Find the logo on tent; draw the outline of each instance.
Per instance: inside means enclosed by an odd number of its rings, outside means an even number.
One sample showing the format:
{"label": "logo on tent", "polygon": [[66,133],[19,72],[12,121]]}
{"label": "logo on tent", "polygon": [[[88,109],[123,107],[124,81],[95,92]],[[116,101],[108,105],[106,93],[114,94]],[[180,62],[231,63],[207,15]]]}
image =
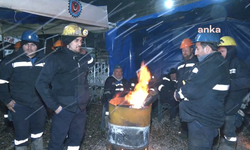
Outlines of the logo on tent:
{"label": "logo on tent", "polygon": [[221,29],[219,28],[215,28],[211,26],[213,25],[209,25],[209,28],[200,28],[202,27],[198,28],[198,33],[221,33]]}
{"label": "logo on tent", "polygon": [[77,0],[70,0],[69,3],[69,12],[72,16],[73,17],[79,17],[81,13],[82,8],[81,3]]}

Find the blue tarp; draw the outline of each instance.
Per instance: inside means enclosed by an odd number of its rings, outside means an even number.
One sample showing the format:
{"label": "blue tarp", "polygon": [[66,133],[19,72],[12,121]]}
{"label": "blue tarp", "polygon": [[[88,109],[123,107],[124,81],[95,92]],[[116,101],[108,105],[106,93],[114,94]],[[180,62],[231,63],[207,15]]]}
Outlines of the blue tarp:
{"label": "blue tarp", "polygon": [[46,17],[45,17],[37,15],[24,12],[20,12],[13,10],[5,8],[0,8],[0,20],[2,20],[6,22],[12,23],[23,24],[43,24],[49,21],[52,18]]}
{"label": "blue tarp", "polygon": [[136,76],[136,72],[140,67],[141,62],[144,61],[148,66],[152,74],[159,78],[164,73],[168,73],[171,67],[175,67],[182,59],[181,51],[179,47],[181,42],[184,38],[189,38],[193,39],[201,29],[208,28],[214,28],[214,30],[209,30],[209,32],[217,31],[220,36],[223,36],[227,35],[233,37],[237,43],[237,54],[242,58],[250,65],[250,24],[249,20],[250,16],[250,9],[244,4],[248,4],[244,0],[240,2],[236,0],[232,0],[228,1],[224,0],[201,0],[201,1],[178,7],[171,10],[167,10],[166,12],[159,13],[118,23],[116,28],[111,30],[106,33],[106,48],[109,53],[110,74],[112,74],[113,68],[116,64],[120,64],[123,68],[123,75],[126,80]]}

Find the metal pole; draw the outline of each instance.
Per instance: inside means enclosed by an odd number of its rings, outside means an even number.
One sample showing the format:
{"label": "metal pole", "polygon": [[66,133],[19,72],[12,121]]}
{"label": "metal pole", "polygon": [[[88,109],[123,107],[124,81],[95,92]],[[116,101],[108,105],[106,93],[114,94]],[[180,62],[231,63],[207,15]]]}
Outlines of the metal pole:
{"label": "metal pole", "polygon": [[56,34],[56,35],[51,36],[45,39],[44,46],[44,54],[46,54],[46,46],[47,40],[48,40],[55,37],[59,35],[60,34]]}

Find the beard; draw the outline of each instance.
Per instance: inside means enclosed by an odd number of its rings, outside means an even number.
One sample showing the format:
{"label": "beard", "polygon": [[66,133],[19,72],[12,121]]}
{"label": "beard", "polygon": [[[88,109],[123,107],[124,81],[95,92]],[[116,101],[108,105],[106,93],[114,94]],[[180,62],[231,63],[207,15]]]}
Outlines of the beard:
{"label": "beard", "polygon": [[191,54],[184,56],[183,56],[185,60],[187,60],[191,58],[192,58],[193,54],[191,52]]}
{"label": "beard", "polygon": [[80,53],[81,46],[71,46],[69,44],[67,48],[76,53]]}

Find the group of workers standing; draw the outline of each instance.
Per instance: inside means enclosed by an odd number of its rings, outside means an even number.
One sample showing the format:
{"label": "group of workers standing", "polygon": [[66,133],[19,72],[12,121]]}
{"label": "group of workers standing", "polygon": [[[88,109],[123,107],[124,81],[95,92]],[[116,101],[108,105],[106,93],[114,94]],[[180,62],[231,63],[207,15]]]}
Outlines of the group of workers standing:
{"label": "group of workers standing", "polygon": [[[79,149],[84,135],[86,119],[86,107],[89,97],[87,75],[90,66],[94,65],[92,57],[81,49],[82,42],[89,32],[82,29],[75,24],[70,24],[64,28],[61,37],[61,41],[65,45],[56,49],[52,54],[45,56],[39,48],[39,38],[35,32],[28,30],[22,34],[19,50],[8,56],[3,59],[0,66],[0,98],[6,105],[11,112],[15,131],[15,138],[14,142],[16,150],[27,150],[28,143],[28,139],[31,138],[31,150],[43,150],[43,135],[47,113],[46,112],[46,106],[53,111],[50,142],[48,148],[50,150],[54,150],[63,149],[64,145],[69,150],[74,149]],[[248,89],[250,85],[250,72],[248,66],[235,53],[236,42],[232,37],[226,36],[219,38],[216,34],[210,33],[201,33],[196,36],[193,42],[188,38],[183,40],[180,47],[182,49],[183,61],[178,64],[177,68],[172,68],[169,74],[162,77],[161,83],[158,87],[161,103],[170,103],[170,120],[175,119],[178,114],[178,109],[181,122],[186,122],[188,135],[188,149],[193,150],[208,150],[212,149],[213,141],[218,134],[220,128],[224,125],[222,132],[225,140],[230,148],[234,149],[237,141],[236,128],[241,126],[244,113],[240,109],[244,96],[248,93]],[[133,89],[137,83],[138,79],[132,79],[128,82],[122,77],[122,66],[116,65],[113,69],[113,74],[105,80],[103,102],[104,106],[108,111],[108,104],[111,99],[118,94],[122,96],[126,95],[128,91]],[[155,87],[156,83],[151,85]]]}
{"label": "group of workers standing", "polygon": [[[197,35],[193,41],[188,38],[184,39],[181,44],[180,49],[182,49],[183,61],[179,63],[176,68],[171,68],[169,74],[163,75],[160,83],[158,83],[158,87],[161,103],[168,103],[170,106],[170,121],[174,120],[178,114],[178,109],[181,122],[182,134],[187,135],[188,139],[188,149],[193,150],[211,150],[213,145],[214,138],[218,136],[220,131],[223,136],[222,143],[220,149],[235,149],[237,141],[236,128],[240,127],[242,123],[244,115],[243,111],[240,108],[244,97],[248,94],[250,85],[250,73],[249,68],[242,59],[236,56],[236,42],[232,37],[226,36],[220,38],[217,34],[209,33],[202,33]],[[132,90],[139,79],[133,77],[128,83],[122,76],[122,67],[118,65],[113,68],[113,74],[106,80],[104,90],[104,105],[108,111],[108,103],[116,94],[127,91]],[[193,48],[195,45],[195,53]]]}
{"label": "group of workers standing", "polygon": [[8,108],[11,112],[14,128],[14,144],[16,150],[26,150],[31,138],[31,150],[43,150],[43,136],[47,114],[46,107],[53,111],[50,140],[48,150],[62,150],[64,146],[69,150],[79,149],[84,136],[86,117],[86,108],[89,98],[89,88],[87,79],[87,75],[90,66],[94,64],[93,58],[81,49],[83,39],[88,35],[88,31],[81,28],[75,24],[66,25],[61,35],[61,41],[65,44],[49,55],[45,56],[42,49],[39,49],[39,37],[34,31],[28,30],[23,32],[20,45],[18,51],[7,56],[1,61],[0,70],[0,99]]}
{"label": "group of workers standing", "polygon": [[[221,147],[221,149],[235,149],[237,141],[236,128],[240,127],[242,124],[244,113],[240,108],[244,97],[248,94],[250,85],[250,73],[249,68],[242,59],[236,56],[236,42],[232,37],[226,36],[219,38],[216,34],[210,33],[203,33],[197,35],[193,41],[187,38],[182,41],[180,48],[182,49],[183,61],[177,66],[176,70],[177,82],[176,87],[172,86],[172,90],[167,90],[173,94],[173,96],[168,96],[164,89],[165,86],[171,86],[170,81],[175,81],[170,78],[163,77],[161,87],[159,90],[163,91],[161,98],[166,100],[165,103],[173,102],[172,97],[179,103],[179,114],[182,124],[187,123],[187,129],[182,129],[188,136],[188,146],[190,150],[211,150],[212,148],[214,138],[218,136],[219,128],[223,136]],[[171,107],[176,107],[176,104],[172,104]],[[195,52],[193,52],[193,46],[195,46]],[[176,113],[170,111],[171,114]]]}

